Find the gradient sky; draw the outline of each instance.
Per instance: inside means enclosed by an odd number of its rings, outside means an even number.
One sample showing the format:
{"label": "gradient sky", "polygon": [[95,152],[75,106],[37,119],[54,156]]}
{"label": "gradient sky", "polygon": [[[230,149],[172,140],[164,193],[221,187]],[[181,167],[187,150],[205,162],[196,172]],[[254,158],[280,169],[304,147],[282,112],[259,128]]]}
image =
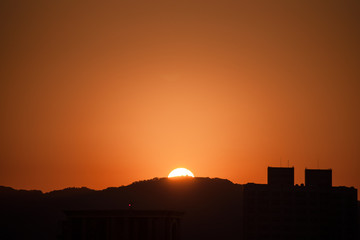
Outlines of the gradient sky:
{"label": "gradient sky", "polygon": [[16,188],[49,190],[85,186],[97,189],[128,184],[134,181],[167,176],[175,167],[187,167],[197,176],[226,178],[237,183],[266,183],[267,166],[295,166],[295,183],[304,183],[304,168],[333,168],[333,185],[360,186],[360,1],[239,1],[195,1],[5,1],[0,1],[1,52],[0,63],[0,184]]}

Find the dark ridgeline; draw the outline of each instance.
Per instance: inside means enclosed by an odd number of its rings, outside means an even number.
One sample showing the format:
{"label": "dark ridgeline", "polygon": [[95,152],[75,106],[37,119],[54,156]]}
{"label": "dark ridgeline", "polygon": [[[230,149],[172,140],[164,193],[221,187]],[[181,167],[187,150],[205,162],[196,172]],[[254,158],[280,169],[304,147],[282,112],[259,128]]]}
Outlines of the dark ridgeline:
{"label": "dark ridgeline", "polygon": [[[234,184],[227,180],[204,178],[155,179],[133,183],[128,186],[97,191],[84,188],[71,188],[43,194],[39,191],[25,191],[2,187],[0,191],[1,212],[0,239],[80,239],[79,233],[93,237],[84,239],[104,239],[104,233],[107,239],[175,239],[179,237],[184,240],[201,239],[347,239],[357,239],[357,216],[358,212],[357,191],[353,188],[331,186],[331,170],[306,170],[306,185],[294,186],[294,168],[268,168],[268,184]],[[163,228],[157,228],[158,235],[142,231],[154,225],[154,217],[165,224]],[[179,220],[179,229],[172,224],[174,219]],[[71,238],[73,226],[77,237]],[[182,217],[176,214],[184,211]],[[158,236],[158,238],[147,238],[150,236]],[[169,218],[163,218],[167,213]]]}
{"label": "dark ridgeline", "polygon": [[199,178],[182,178],[178,179],[158,178],[150,180],[137,182],[130,185],[117,188],[110,188],[100,191],[96,191],[84,188],[73,188],[47,193],[36,192],[35,197],[31,191],[21,191],[10,189],[6,191],[0,190],[1,213],[0,239],[61,239],[63,222],[67,219],[64,210],[114,210],[129,209],[129,203],[132,204],[132,210],[180,211],[185,213],[181,218],[181,239],[239,239],[241,234],[239,230],[241,223],[241,206],[242,192],[239,186],[227,180],[221,179]]}

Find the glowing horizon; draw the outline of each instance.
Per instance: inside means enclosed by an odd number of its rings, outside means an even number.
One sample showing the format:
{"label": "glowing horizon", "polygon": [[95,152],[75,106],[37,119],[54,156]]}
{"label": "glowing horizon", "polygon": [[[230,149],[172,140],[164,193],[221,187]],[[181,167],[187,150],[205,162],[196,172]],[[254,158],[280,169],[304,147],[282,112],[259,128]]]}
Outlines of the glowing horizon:
{"label": "glowing horizon", "polygon": [[168,178],[181,177],[195,177],[193,173],[189,170],[185,168],[177,168],[173,170],[169,173]]}

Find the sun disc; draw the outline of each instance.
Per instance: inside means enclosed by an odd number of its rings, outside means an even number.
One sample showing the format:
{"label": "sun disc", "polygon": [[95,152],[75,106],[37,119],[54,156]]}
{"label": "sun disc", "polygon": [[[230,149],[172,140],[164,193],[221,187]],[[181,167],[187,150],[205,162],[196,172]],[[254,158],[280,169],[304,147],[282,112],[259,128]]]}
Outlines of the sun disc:
{"label": "sun disc", "polygon": [[186,176],[190,177],[194,177],[194,174],[189,170],[185,168],[177,168],[170,172],[170,175],[169,173],[168,178],[177,177]]}

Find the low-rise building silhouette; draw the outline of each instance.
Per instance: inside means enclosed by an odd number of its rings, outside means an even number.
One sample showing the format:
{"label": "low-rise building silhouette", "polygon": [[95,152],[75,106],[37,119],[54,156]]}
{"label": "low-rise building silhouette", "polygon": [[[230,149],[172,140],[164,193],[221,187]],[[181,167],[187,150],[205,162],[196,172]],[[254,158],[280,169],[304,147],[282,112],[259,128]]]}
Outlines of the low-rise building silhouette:
{"label": "low-rise building silhouette", "polygon": [[86,240],[169,240],[180,240],[180,219],[183,214],[182,212],[168,211],[152,211],[130,210],[77,210],[75,211],[65,211],[67,218],[63,225],[63,238],[69,240],[77,239]]}
{"label": "low-rise building silhouette", "polygon": [[331,170],[312,170],[306,169],[306,185],[294,186],[294,168],[274,168],[268,167],[268,184],[244,184],[243,189],[244,196],[243,203],[243,239],[247,240],[282,239],[331,239],[344,240],[357,239],[357,191],[355,188],[343,187],[331,187]]}

